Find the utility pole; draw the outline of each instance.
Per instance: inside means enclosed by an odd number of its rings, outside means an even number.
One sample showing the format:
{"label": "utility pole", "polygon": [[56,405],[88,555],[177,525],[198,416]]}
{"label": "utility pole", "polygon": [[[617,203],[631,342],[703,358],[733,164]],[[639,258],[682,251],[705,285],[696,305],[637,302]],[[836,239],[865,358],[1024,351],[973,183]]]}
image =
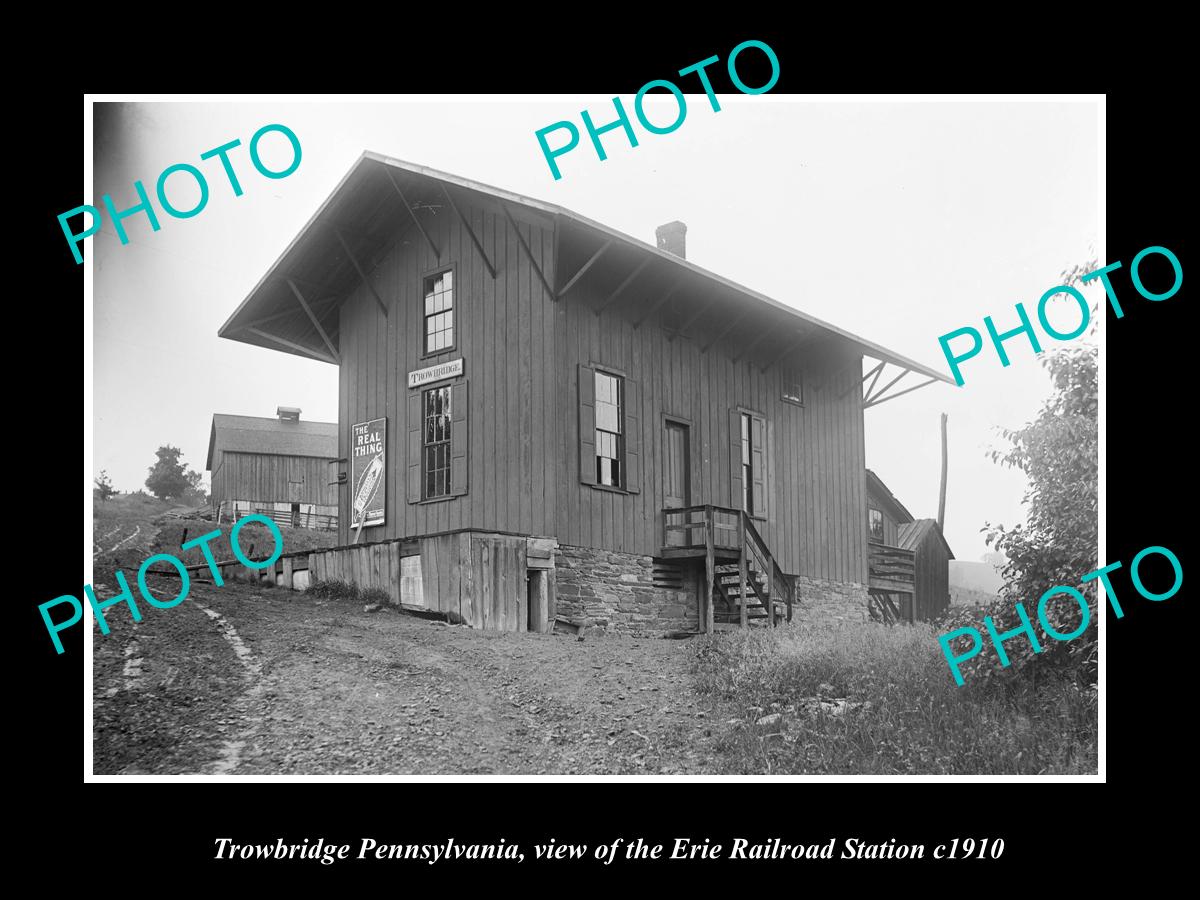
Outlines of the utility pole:
{"label": "utility pole", "polygon": [[947,440],[947,421],[948,417],[946,413],[941,413],[941,471],[937,520],[939,529],[944,531],[944,521],[946,496],[948,451]]}

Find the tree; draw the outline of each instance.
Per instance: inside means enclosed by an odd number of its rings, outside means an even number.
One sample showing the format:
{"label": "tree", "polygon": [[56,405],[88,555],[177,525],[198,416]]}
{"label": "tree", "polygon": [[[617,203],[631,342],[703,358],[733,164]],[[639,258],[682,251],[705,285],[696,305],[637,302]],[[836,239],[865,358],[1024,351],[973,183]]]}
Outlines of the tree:
{"label": "tree", "polygon": [[149,475],[144,485],[159,499],[174,499],[183,496],[190,486],[186,465],[181,463],[180,458],[182,450],[165,444],[156,451],[157,461],[149,470]]}
{"label": "tree", "polygon": [[[1089,340],[1045,354],[1040,362],[1049,372],[1054,390],[1033,421],[1018,429],[1000,431],[1011,447],[989,453],[994,462],[1021,470],[1029,479],[1024,501],[1028,510],[1026,523],[1010,527],[986,524],[986,543],[1008,559],[1000,570],[1005,581],[995,618],[999,631],[1021,626],[1015,603],[1022,602],[1039,635],[1044,653],[1036,655],[1027,639],[1012,640],[1005,646],[1017,670],[1035,660],[1044,665],[1075,664],[1086,681],[1096,681],[1097,610],[1095,581],[1081,587],[1080,577],[1097,569],[1098,515],[1097,491],[1098,413],[1097,347]],[[1044,592],[1055,586],[1077,587],[1087,597],[1090,625],[1082,636],[1067,642],[1057,641],[1036,623],[1036,607]],[[1071,633],[1077,628],[1083,615],[1077,602],[1067,596],[1056,596],[1047,605],[1047,619],[1058,633]],[[1063,285],[1077,284],[1081,275],[1099,266],[1093,262],[1063,272]],[[1094,333],[1100,311],[1093,310],[1088,339]]]}
{"label": "tree", "polygon": [[100,500],[105,502],[117,493],[106,470],[102,470],[100,474],[94,479],[95,490]]}
{"label": "tree", "polygon": [[185,477],[188,482],[188,487],[185,492],[184,497],[189,500],[194,500],[203,503],[207,503],[208,499],[208,495],[207,486],[205,485],[202,473],[195,471],[185,467]]}
{"label": "tree", "polygon": [[[1050,375],[1053,391],[1032,421],[1017,429],[1000,430],[1010,447],[989,452],[994,462],[1023,471],[1029,482],[1023,501],[1027,508],[1027,522],[1010,527],[986,523],[986,542],[1003,561],[999,571],[1004,580],[999,600],[983,609],[963,610],[946,621],[947,630],[968,625],[982,631],[981,614],[991,615],[998,634],[1022,627],[1016,605],[1019,601],[1027,613],[1043,651],[1036,654],[1025,635],[1004,642],[1011,666],[1002,669],[993,654],[983,652],[961,667],[965,678],[981,680],[1023,679],[1030,668],[1033,681],[1040,670],[1052,668],[1068,669],[1086,684],[1095,684],[1097,672],[1097,595],[1094,581],[1081,586],[1080,577],[1097,569],[1098,518],[1097,485],[1098,412],[1097,347],[1091,340],[1100,313],[1093,307],[1087,339],[1043,355],[1040,362]],[[1038,621],[1037,606],[1044,593],[1056,585],[1074,587],[1086,597],[1089,626],[1078,638],[1062,642],[1047,634]],[[1075,632],[1083,615],[1077,601],[1062,594],[1048,601],[1045,618],[1060,635]],[[1078,285],[1080,276],[1099,267],[1093,262],[1063,272],[1063,285]],[[990,562],[996,558],[989,552],[984,559]]]}

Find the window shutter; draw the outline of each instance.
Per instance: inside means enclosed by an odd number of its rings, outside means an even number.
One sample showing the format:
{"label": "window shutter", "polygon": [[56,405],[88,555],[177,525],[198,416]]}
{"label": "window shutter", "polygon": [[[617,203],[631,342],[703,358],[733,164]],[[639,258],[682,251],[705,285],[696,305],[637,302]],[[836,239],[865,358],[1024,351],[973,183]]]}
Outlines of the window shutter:
{"label": "window shutter", "polygon": [[[765,427],[766,443],[764,448],[766,481],[765,485],[766,489],[765,497],[768,507],[776,495],[776,460],[774,455],[775,437],[774,426],[772,420],[766,420]],[[764,517],[768,515],[764,507]]]}
{"label": "window shutter", "polygon": [[593,368],[581,363],[578,367],[579,431],[580,481],[585,484],[596,484],[595,417],[595,377]]}
{"label": "window shutter", "polygon": [[730,460],[731,470],[730,507],[739,510],[743,509],[742,489],[741,448],[741,419],[739,410],[732,409],[729,416],[730,428]]}
{"label": "window shutter", "polygon": [[468,407],[467,380],[451,384],[451,495],[458,496],[466,494],[468,486],[468,426],[467,419]]}
{"label": "window shutter", "polygon": [[634,493],[640,492],[641,471],[640,430],[640,396],[639,383],[635,380],[626,378],[624,382],[624,470],[625,490]]}
{"label": "window shutter", "polygon": [[754,415],[751,420],[751,457],[753,477],[753,505],[755,518],[768,518],[767,494],[766,489],[766,424],[764,419]]}
{"label": "window shutter", "polygon": [[423,448],[422,435],[422,408],[423,392],[418,390],[408,392],[407,401],[407,415],[406,419],[407,439],[406,453],[407,475],[407,503],[416,503],[422,501],[422,452]]}

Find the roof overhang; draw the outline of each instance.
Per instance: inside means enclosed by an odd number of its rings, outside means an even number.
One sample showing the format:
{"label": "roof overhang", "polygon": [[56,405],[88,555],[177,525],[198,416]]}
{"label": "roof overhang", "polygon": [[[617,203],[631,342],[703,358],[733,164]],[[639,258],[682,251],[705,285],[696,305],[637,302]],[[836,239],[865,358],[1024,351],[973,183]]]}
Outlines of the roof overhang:
{"label": "roof overhang", "polygon": [[[771,314],[770,345],[762,347],[763,369],[816,339],[833,339],[878,364],[863,376],[865,408],[938,381],[956,384],[948,375],[637,239],[560,206],[440,171],[366,150],[218,331],[222,337],[335,364],[339,363],[337,307],[353,291],[364,284],[386,315],[388,305],[367,277],[374,265],[400,240],[424,241],[436,252],[418,217],[427,197],[443,197],[456,214],[455,192],[497,209],[511,220],[515,213],[541,221],[564,233],[589,235],[599,246],[614,245],[640,260],[636,272],[653,262],[668,275],[707,287]],[[545,286],[555,300],[574,283],[554,272]],[[927,379],[918,385],[900,384],[911,373]]]}

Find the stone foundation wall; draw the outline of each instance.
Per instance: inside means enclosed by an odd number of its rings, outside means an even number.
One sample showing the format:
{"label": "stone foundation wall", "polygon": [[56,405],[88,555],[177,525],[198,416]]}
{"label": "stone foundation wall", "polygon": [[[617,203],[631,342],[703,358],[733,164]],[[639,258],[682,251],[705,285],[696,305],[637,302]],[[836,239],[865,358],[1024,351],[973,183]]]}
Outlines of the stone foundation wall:
{"label": "stone foundation wall", "polygon": [[[679,590],[655,586],[653,582],[653,557],[560,545],[555,560],[556,596],[556,614],[582,623],[587,626],[622,632],[661,633],[666,631],[698,629],[698,594],[703,576],[699,566],[685,567],[683,588]],[[866,584],[841,582],[798,576],[798,604],[793,613],[793,626],[834,627],[868,622],[868,590]]]}
{"label": "stone foundation wall", "polygon": [[624,632],[659,633],[678,630],[696,630],[698,626],[697,579],[693,567],[685,567],[682,590],[654,586],[653,580],[653,558],[647,556],[560,545],[555,556],[556,613],[589,626]]}
{"label": "stone foundation wall", "polygon": [[799,603],[793,610],[793,625],[836,626],[846,624],[858,624],[868,621],[868,589],[866,584],[830,581],[797,575],[797,592]]}

